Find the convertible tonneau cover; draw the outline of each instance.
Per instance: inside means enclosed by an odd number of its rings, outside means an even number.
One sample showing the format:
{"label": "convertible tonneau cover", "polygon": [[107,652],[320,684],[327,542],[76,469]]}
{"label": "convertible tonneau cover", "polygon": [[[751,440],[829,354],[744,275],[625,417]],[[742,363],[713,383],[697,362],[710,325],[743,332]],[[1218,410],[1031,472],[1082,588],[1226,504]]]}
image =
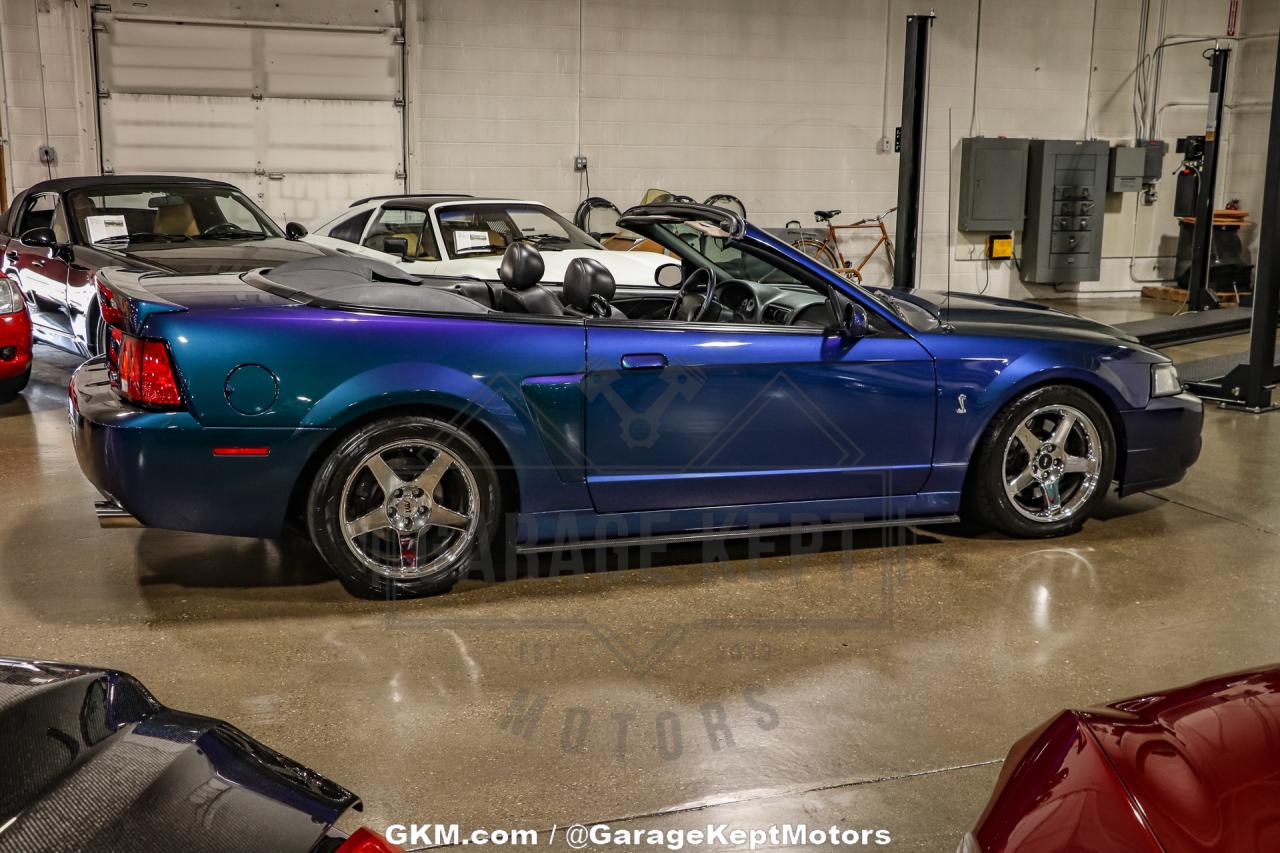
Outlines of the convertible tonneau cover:
{"label": "convertible tonneau cover", "polygon": [[257,270],[245,274],[244,281],[278,296],[319,307],[358,308],[377,310],[456,314],[481,314],[490,312],[487,307],[448,287],[450,283],[459,284],[465,280],[411,275],[391,264],[376,260],[345,255],[333,255],[293,261],[270,269]]}

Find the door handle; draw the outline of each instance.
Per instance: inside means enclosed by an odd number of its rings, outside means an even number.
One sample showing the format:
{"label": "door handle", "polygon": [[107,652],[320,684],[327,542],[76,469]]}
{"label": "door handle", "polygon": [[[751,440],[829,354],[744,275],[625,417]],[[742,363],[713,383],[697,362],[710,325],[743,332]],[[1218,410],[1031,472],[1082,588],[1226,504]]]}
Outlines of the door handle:
{"label": "door handle", "polygon": [[48,262],[44,259],[39,258],[31,260],[31,265],[37,267],[42,267]]}
{"label": "door handle", "polygon": [[654,353],[645,353],[643,354],[630,354],[621,356],[621,367],[625,370],[654,369],[660,369],[668,366],[668,360],[665,355]]}

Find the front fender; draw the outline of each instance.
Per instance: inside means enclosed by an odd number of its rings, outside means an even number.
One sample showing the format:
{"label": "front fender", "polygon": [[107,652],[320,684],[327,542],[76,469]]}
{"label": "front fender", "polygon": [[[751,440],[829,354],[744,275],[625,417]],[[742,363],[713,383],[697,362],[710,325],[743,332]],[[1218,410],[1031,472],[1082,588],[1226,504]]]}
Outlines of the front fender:
{"label": "front fender", "polygon": [[1150,359],[1145,353],[1122,346],[1112,347],[1044,346],[1044,341],[1037,346],[993,357],[938,357],[939,398],[937,439],[935,445],[935,470],[938,476],[930,482],[929,488],[958,488],[977,444],[994,417],[1004,406],[1031,388],[1057,382],[1085,387],[1102,396],[1112,409],[1122,413],[1147,406],[1150,390]]}

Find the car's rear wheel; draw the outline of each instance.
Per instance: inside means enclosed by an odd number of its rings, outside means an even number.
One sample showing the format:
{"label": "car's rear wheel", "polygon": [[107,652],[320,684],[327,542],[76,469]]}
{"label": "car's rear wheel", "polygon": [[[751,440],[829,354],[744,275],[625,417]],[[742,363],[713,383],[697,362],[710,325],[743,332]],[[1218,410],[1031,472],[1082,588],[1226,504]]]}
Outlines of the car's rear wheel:
{"label": "car's rear wheel", "polygon": [[326,458],[313,482],[308,501],[308,527],[317,548],[351,593],[362,597],[403,598],[438,594],[450,589],[479,555],[490,547],[501,515],[500,487],[492,462],[482,446],[465,432],[445,422],[423,416],[399,416],[367,424],[346,437]]}
{"label": "car's rear wheel", "polygon": [[996,415],[983,438],[973,460],[965,508],[967,520],[988,524],[1010,535],[1025,538],[1054,537],[1077,531],[1106,495],[1115,471],[1117,448],[1114,431],[1105,411],[1092,396],[1077,388],[1062,385],[1038,388],[1020,397]]}
{"label": "car's rear wheel", "polygon": [[8,379],[0,380],[0,402],[5,402],[10,400],[17,396],[28,385],[31,375],[31,369],[29,366],[26,371],[19,375]]}

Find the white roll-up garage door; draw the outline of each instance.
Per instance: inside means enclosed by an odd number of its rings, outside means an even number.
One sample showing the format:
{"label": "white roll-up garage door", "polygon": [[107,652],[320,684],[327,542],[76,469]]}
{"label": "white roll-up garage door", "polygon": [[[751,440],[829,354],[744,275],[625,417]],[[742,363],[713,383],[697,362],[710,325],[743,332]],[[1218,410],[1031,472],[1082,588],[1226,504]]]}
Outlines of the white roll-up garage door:
{"label": "white roll-up garage door", "polygon": [[238,21],[179,20],[102,12],[94,12],[103,168],[113,174],[156,173],[208,176],[235,183],[256,199],[277,221],[323,222],[355,198],[404,190],[404,136],[402,88],[402,32],[392,27],[313,27]]}

